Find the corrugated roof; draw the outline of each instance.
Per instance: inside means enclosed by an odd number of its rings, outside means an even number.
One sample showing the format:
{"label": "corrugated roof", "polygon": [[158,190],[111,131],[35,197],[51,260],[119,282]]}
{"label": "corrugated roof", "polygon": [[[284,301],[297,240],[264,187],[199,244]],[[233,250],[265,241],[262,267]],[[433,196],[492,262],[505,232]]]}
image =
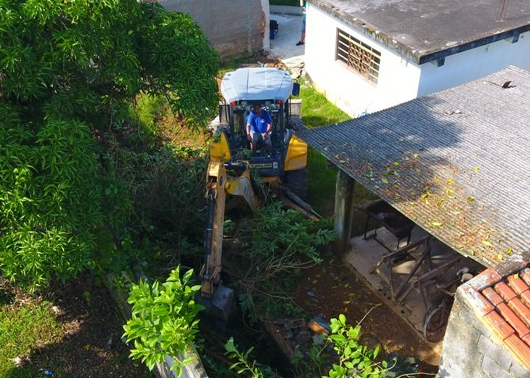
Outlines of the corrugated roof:
{"label": "corrugated roof", "polygon": [[504,1],[480,0],[463,1],[459,0],[438,0],[434,2],[430,0],[309,0],[310,3],[393,49],[410,56],[419,64],[502,39],[513,37],[517,38],[519,34],[530,30],[530,3],[526,0],[509,0]]}
{"label": "corrugated roof", "polygon": [[447,90],[413,100],[379,112],[338,124],[297,132],[299,136],[358,182],[374,192],[427,231],[465,256],[470,256],[486,266],[495,266],[508,255],[528,250],[530,245],[530,73],[512,66],[487,77]]}

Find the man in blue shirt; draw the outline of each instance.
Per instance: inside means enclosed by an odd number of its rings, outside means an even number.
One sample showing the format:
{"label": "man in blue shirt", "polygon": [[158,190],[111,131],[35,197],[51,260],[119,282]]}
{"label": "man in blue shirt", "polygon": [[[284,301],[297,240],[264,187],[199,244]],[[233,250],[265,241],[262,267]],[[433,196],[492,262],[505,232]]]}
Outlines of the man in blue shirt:
{"label": "man in blue shirt", "polygon": [[248,117],[246,128],[248,141],[251,141],[251,150],[255,151],[258,143],[263,143],[269,151],[272,149],[272,144],[270,136],[272,129],[272,118],[266,110],[261,108],[261,104],[254,104],[253,108]]}

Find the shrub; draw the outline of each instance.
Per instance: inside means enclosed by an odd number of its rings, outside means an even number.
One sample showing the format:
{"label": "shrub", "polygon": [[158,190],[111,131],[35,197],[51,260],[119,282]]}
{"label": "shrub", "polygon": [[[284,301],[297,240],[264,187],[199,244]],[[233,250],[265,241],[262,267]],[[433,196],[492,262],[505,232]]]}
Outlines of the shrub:
{"label": "shrub", "polygon": [[179,356],[184,354],[192,344],[198,331],[198,323],[197,314],[203,308],[194,301],[195,293],[200,289],[200,285],[188,286],[193,272],[189,269],[180,279],[180,268],[176,267],[171,273],[165,283],[161,285],[156,281],[151,285],[141,281],[132,288],[128,301],[132,306],[132,317],[124,327],[127,342],[134,341],[134,347],[131,351],[130,357],[134,359],[141,359],[151,371],[157,363],[164,362],[166,354],[172,357],[175,362],[172,368],[180,376],[182,367],[194,359],[191,357],[180,361]]}

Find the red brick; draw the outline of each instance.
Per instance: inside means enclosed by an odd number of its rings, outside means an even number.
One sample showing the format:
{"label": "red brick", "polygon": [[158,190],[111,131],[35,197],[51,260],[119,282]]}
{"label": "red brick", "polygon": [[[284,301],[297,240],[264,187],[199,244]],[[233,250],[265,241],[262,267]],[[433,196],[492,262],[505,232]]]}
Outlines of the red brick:
{"label": "red brick", "polygon": [[508,285],[513,289],[516,294],[520,295],[524,292],[529,290],[528,286],[520,277],[516,277],[516,275],[510,275],[507,279]]}
{"label": "red brick", "polygon": [[530,330],[516,314],[510,309],[506,303],[502,303],[497,306],[497,310],[504,319],[510,326],[514,328],[520,338],[530,334]]}
{"label": "red brick", "polygon": [[508,305],[527,326],[530,327],[530,308],[527,307],[520,299],[516,298],[513,299],[513,300],[508,303]]}
{"label": "red brick", "polygon": [[483,317],[484,321],[492,330],[502,341],[515,333],[515,331],[497,312],[493,311]]}
{"label": "red brick", "polygon": [[482,291],[482,293],[489,301],[493,306],[497,306],[501,303],[505,303],[503,299],[493,288],[489,287]]}
{"label": "red brick", "polygon": [[514,335],[512,335],[505,340],[505,343],[512,352],[527,369],[530,370],[530,347],[519,338]]}
{"label": "red brick", "polygon": [[508,302],[514,298],[518,296],[517,295],[506,283],[502,282],[498,282],[494,287],[496,292],[507,302]]}

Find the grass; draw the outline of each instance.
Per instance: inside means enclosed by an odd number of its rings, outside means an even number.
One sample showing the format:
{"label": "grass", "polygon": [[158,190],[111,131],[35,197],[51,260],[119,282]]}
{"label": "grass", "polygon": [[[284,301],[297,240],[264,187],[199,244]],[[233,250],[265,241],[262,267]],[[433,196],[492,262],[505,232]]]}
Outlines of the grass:
{"label": "grass", "polygon": [[[309,202],[318,213],[324,216],[330,216],[333,214],[336,179],[338,169],[326,160],[326,158],[314,149],[310,147],[308,153],[308,159],[309,175],[308,198]],[[343,122],[352,118],[336,106],[327,100],[324,94],[317,91],[307,83],[303,82],[301,86],[300,96],[302,99],[302,116],[306,127],[310,129]],[[361,185],[356,185],[354,192],[354,203],[360,204],[367,200],[376,199],[377,197]],[[354,215],[352,235],[358,235],[362,233],[364,224],[365,215],[358,210]]]}
{"label": "grass", "polygon": [[46,302],[39,303],[37,302],[30,301],[23,303],[8,304],[2,303],[0,309],[0,377],[19,378],[42,377],[44,372],[39,372],[32,369],[18,367],[13,359],[29,355],[35,349],[45,345],[54,343],[62,338],[63,332],[57,320],[55,315],[50,309],[50,303]]}
{"label": "grass", "polygon": [[[337,168],[329,165],[326,158],[314,149],[310,147],[308,153],[309,180],[308,189],[308,200],[317,212],[324,216],[332,214],[333,209]],[[307,128],[314,128],[337,123],[350,119],[350,117],[336,106],[329,102],[323,94],[317,91],[307,83],[303,82],[301,86],[300,97],[302,100],[302,117]]]}

